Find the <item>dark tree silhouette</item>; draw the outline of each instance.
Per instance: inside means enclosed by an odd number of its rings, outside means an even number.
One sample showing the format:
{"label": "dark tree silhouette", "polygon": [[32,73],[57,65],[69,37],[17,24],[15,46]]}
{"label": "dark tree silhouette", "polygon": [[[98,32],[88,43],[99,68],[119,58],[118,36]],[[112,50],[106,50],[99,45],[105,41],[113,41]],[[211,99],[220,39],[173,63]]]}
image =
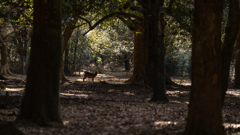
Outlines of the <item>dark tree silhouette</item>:
{"label": "dark tree silhouette", "polygon": [[223,0],[210,0],[206,1],[200,0],[196,0],[195,5],[193,31],[193,37],[192,60],[192,85],[190,95],[190,100],[188,116],[186,129],[185,134],[190,135],[224,135],[225,133],[222,124],[222,86],[221,63],[221,26],[223,6]]}
{"label": "dark tree silhouette", "polygon": [[24,120],[29,120],[40,125],[47,125],[50,123],[62,123],[60,116],[59,109],[59,87],[61,59],[62,50],[61,29],[61,7],[62,5],[61,0],[49,1],[38,1],[34,0],[34,14],[33,33],[31,46],[30,63],[28,70],[27,77],[27,82],[24,97],[23,95],[22,103],[20,108],[20,112],[17,118],[17,121]]}
{"label": "dark tree silhouette", "polygon": [[144,14],[144,19],[145,29],[144,33],[145,39],[145,43],[147,47],[147,63],[145,69],[146,78],[144,79],[145,83],[150,84],[154,92],[154,93],[151,100],[152,101],[168,102],[168,99],[166,95],[166,85],[165,76],[164,55],[164,31],[165,23],[163,15],[164,14],[160,12],[160,7],[162,7],[164,3],[164,0],[158,1],[160,0],[151,0],[153,1],[144,0],[145,5],[147,5],[149,10],[149,14]]}

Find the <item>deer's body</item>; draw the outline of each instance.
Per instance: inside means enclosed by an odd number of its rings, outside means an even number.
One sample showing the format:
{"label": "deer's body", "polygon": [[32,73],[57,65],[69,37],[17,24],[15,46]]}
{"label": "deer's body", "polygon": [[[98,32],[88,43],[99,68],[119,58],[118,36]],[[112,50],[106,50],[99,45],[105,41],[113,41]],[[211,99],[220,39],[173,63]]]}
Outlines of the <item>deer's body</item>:
{"label": "deer's body", "polygon": [[83,83],[85,79],[88,78],[92,78],[92,82],[94,82],[94,78],[97,76],[98,72],[96,70],[95,73],[93,73],[89,71],[84,71],[84,74]]}

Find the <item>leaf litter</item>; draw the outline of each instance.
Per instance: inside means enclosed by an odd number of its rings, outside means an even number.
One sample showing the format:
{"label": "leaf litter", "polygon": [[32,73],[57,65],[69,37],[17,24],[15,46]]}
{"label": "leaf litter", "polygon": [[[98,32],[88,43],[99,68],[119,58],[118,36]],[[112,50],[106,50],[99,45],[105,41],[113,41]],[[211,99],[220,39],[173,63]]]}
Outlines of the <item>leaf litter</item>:
{"label": "leaf litter", "polygon": [[[62,84],[60,92],[61,113],[63,124],[64,126],[41,127],[34,125],[30,125],[16,124],[17,128],[27,135],[108,135],[175,135],[183,133],[186,124],[187,112],[188,114],[189,87],[171,87],[167,88],[167,94],[170,101],[169,103],[154,103],[149,101],[152,95],[152,90],[146,90],[143,85],[137,85],[125,83],[123,82],[128,78],[124,76],[122,77],[117,76],[117,79],[111,78],[106,81],[98,80],[92,84],[88,79],[86,82],[78,81],[79,77],[70,77],[75,82]],[[21,97],[23,94],[23,89],[25,84],[23,80],[26,79],[22,76],[18,75],[9,81],[6,90],[1,90],[0,105],[0,120],[10,121],[14,121],[18,112]],[[225,128],[228,134],[240,135],[240,102],[239,97],[240,93],[240,89],[230,89],[228,90],[223,111],[223,120]],[[7,92],[10,96],[5,96]]]}

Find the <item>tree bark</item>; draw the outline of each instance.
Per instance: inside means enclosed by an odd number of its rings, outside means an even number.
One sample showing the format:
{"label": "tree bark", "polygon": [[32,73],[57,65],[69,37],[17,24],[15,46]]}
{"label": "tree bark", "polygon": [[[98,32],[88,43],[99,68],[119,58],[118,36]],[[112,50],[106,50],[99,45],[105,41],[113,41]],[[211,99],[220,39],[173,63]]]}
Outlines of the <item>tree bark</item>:
{"label": "tree bark", "polygon": [[48,125],[52,123],[57,123],[62,124],[60,116],[59,93],[60,83],[59,85],[60,77],[60,70],[62,59],[62,51],[61,28],[61,0],[57,0],[53,1],[48,0],[46,1],[34,1],[34,12],[33,33],[31,45],[30,63],[27,74],[27,80],[25,92],[22,101],[19,114],[16,121],[26,120],[44,126]]}
{"label": "tree bark", "polygon": [[[126,72],[129,72],[131,67],[130,65],[130,59],[128,57],[129,57],[130,54],[128,53],[123,54],[124,56],[123,55],[124,59],[127,59],[124,61],[125,70]],[[128,59],[127,58],[128,58]]]}
{"label": "tree bark", "polygon": [[[73,19],[68,23],[66,28],[62,36],[63,40],[63,44],[62,57],[63,55],[65,50],[68,42],[75,28],[76,22],[77,24],[77,19],[75,18]],[[64,81],[69,81],[65,75],[64,72],[63,58],[62,60],[61,73],[61,80]]]}
{"label": "tree bark", "polygon": [[235,65],[235,82],[234,87],[236,88],[240,88],[240,52],[239,54],[240,48],[240,30],[239,28],[238,37],[237,35],[236,45],[238,52]]}
{"label": "tree bark", "polygon": [[221,53],[222,57],[222,77],[222,84],[223,100],[223,104],[224,102],[225,94],[228,88],[228,83],[230,67],[231,60],[234,46],[237,36],[239,30],[239,26],[240,20],[239,21],[240,16],[239,11],[239,1],[237,0],[229,0],[229,7],[228,20],[227,25],[225,29],[225,35]]}
{"label": "tree bark", "polygon": [[162,12],[161,14],[160,11],[160,7],[162,7],[164,3],[164,0],[160,1],[158,0],[154,0],[150,1],[144,0],[145,4],[147,5],[150,10],[149,9],[149,14],[145,14],[144,17],[145,31],[144,36],[145,34],[145,43],[147,47],[147,62],[145,70],[146,77],[144,81],[153,88],[154,93],[151,100],[152,101],[156,102],[157,101],[164,102],[168,102],[168,99],[166,95],[166,85],[165,76],[164,55],[164,31],[165,23]]}
{"label": "tree bark", "polygon": [[12,74],[9,69],[8,66],[7,51],[7,47],[3,42],[1,45],[1,75],[12,75]]}
{"label": "tree bark", "polygon": [[190,100],[188,116],[187,120],[187,124],[185,132],[186,135],[225,135],[224,129],[222,125],[222,90],[221,61],[221,26],[223,6],[223,0],[210,0],[206,1],[200,0],[195,0],[195,6],[193,30],[193,36],[192,59],[192,85],[190,95]]}
{"label": "tree bark", "polygon": [[134,68],[133,66],[133,71],[132,75],[129,80],[132,83],[139,83],[143,81],[144,76],[145,72],[146,58],[146,47],[144,43],[144,30],[142,22],[141,24],[137,25],[137,27],[135,31],[134,32],[134,45],[133,62]]}
{"label": "tree bark", "polygon": [[69,63],[70,65],[69,58],[69,46],[66,46],[65,51],[65,56],[64,60],[65,58],[64,63],[64,74],[70,76],[71,76],[71,73],[69,69]]}

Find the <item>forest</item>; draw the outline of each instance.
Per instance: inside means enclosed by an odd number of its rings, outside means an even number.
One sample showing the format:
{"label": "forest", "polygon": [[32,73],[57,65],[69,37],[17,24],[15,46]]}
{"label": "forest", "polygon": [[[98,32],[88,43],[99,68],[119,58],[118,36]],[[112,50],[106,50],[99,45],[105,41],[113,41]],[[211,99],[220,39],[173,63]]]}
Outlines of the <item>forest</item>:
{"label": "forest", "polygon": [[240,0],[91,0],[0,0],[0,119],[0,135],[240,135],[240,130],[240,12]]}

